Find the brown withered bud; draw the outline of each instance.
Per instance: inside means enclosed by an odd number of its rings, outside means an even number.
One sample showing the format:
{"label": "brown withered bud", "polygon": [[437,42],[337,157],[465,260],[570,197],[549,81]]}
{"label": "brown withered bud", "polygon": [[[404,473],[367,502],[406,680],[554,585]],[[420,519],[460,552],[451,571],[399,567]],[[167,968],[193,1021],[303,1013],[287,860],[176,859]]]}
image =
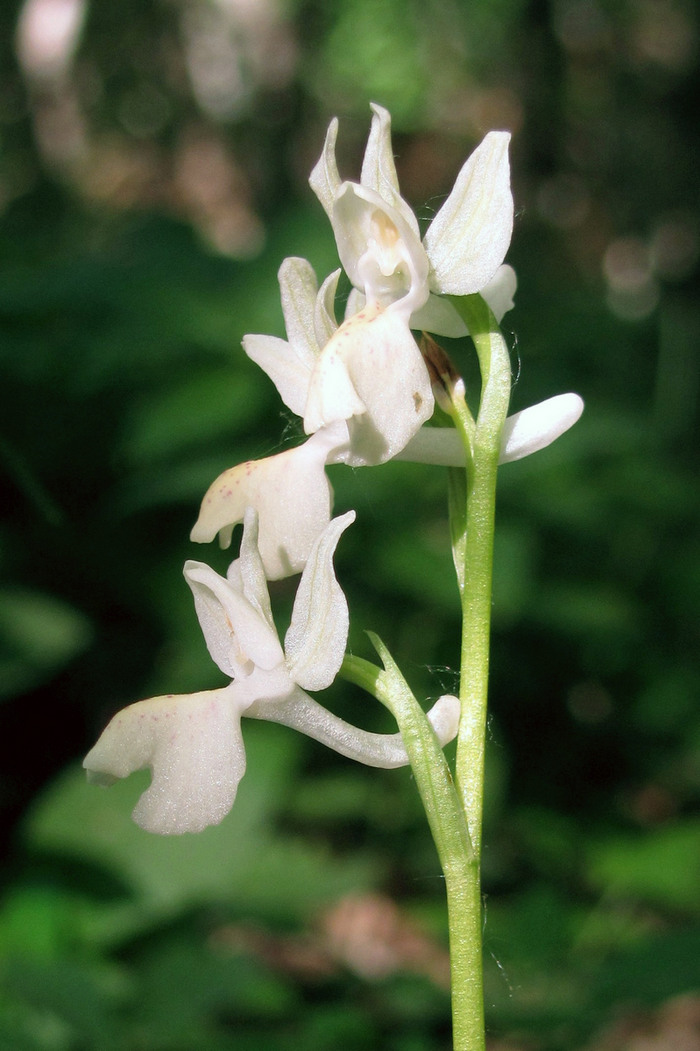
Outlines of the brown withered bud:
{"label": "brown withered bud", "polygon": [[426,363],[435,395],[439,403],[443,400],[440,396],[440,392],[443,391],[448,401],[451,401],[453,391],[460,377],[446,351],[427,333],[423,332],[419,344],[421,352]]}

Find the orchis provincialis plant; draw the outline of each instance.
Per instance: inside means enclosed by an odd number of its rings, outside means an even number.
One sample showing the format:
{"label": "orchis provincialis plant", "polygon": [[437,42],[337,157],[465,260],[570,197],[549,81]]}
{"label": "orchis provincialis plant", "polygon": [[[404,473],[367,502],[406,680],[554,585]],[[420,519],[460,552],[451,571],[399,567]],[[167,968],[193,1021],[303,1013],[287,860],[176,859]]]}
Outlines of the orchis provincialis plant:
{"label": "orchis provincialis plant", "polygon": [[[498,322],[512,303],[516,276],[503,262],[512,233],[513,209],[505,132],[490,132],[465,163],[451,192],[421,240],[417,219],[401,196],[392,154],[389,113],[376,105],[359,183],[340,180],[335,159],[335,120],[310,181],[332,224],[341,261],[353,287],[343,322],[336,322],[337,270],[319,286],[310,264],[298,257],[285,260],[278,274],[287,338],[246,335],[244,350],[272,378],[286,406],[302,420],[307,439],[298,447],[229,469],[216,479],[205,496],[191,539],[230,543],[234,524],[245,522],[240,553],[225,579],[198,562],[184,567],[210,654],[233,682],[219,690],[140,702],[116,716],[84,762],[93,777],[110,780],[149,765],[154,778],[135,810],[136,820],[151,831],[191,831],[219,822],[231,806],[246,762],[239,721],[242,715],[285,723],[363,763],[389,767],[410,761],[445,876],[449,921],[455,1051],[485,1051],[481,948],[482,918],[480,871],[496,479],[499,465],[541,450],[578,420],[584,404],[576,394],[561,394],[507,417],[511,387],[510,359]],[[331,564],[336,545],[355,512],[332,519],[332,495],[326,465],[377,466],[398,458],[447,466],[451,544],[462,610],[459,698],[443,696],[426,715],[381,639],[369,634],[382,665],[345,653],[349,610]],[[338,719],[305,693],[328,686],[337,674],[363,688],[395,714],[400,735],[369,734]],[[477,412],[470,409],[463,380],[443,349],[430,337],[414,338],[417,328],[438,335],[471,337],[481,376]],[[282,647],[272,619],[266,581],[301,572],[291,624]],[[453,770],[441,749],[456,733],[457,745]]]}
{"label": "orchis provincialis plant", "polygon": [[[502,263],[512,233],[513,203],[509,188],[508,133],[490,133],[465,164],[451,193],[420,242],[417,219],[400,194],[391,147],[389,113],[376,105],[359,184],[339,180],[334,151],[338,122],[332,121],[321,157],[309,181],[332,222],[340,257],[355,288],[343,324],[337,324],[334,304],[340,271],[333,272],[320,287],[308,261],[293,257],[284,261],[278,274],[287,339],[255,334],[244,337],[244,351],[272,378],[285,405],[303,420],[309,440],[290,450],[228,469],[212,483],[204,499],[190,539],[206,543],[218,536],[223,547],[230,545],[233,526],[242,520],[246,506],[254,506],[260,515],[260,548],[268,577],[274,580],[302,570],[315,536],[330,521],[332,494],[325,472],[325,464],[376,465],[394,458],[452,466],[463,462],[462,440],[454,427],[424,427],[434,412],[433,381],[410,327],[425,327],[440,335],[466,335],[468,326],[446,293],[466,294],[481,291],[498,321],[512,304],[516,275]],[[508,422],[502,437],[501,462],[519,459],[549,444],[579,418],[583,404],[576,394],[565,394],[521,411]]]}
{"label": "orchis provincialis plant", "polygon": [[[340,535],[354,519],[354,511],[333,520],[315,540],[296,595],[291,622],[282,648],[272,617],[266,579],[257,544],[257,520],[254,510],[247,510],[240,555],[223,578],[206,565],[192,561],[185,563],[184,575],[193,592],[196,610],[210,655],[222,672],[233,680],[226,687],[187,695],[154,697],[131,705],[115,716],[83,762],[91,781],[108,784],[148,765],[153,780],[134,810],[134,819],[147,831],[162,833],[196,832],[221,821],[233,804],[246,762],[240,724],[241,716],[279,722],[303,732],[348,757],[368,765],[389,768],[408,764],[408,757],[400,734],[375,734],[356,728],[330,713],[304,691],[324,689],[332,683],[343,661],[348,631],[348,607],[334,573],[332,559]],[[459,711],[457,698],[443,695],[428,715],[442,745],[455,736]]]}

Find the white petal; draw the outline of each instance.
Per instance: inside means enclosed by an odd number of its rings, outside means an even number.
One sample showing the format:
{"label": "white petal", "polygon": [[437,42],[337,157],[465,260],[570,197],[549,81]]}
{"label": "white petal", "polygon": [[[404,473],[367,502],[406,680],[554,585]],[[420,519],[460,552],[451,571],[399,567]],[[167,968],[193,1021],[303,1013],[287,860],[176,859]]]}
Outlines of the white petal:
{"label": "white petal", "polygon": [[[276,630],[272,614],[266,574],[258,546],[259,532],[259,525],[257,513],[253,507],[247,507],[244,516],[244,525],[239,558],[236,563],[239,567],[241,586],[244,596],[261,615],[272,629]],[[227,579],[232,580],[232,569],[230,565],[227,574]]]}
{"label": "white petal", "polygon": [[242,345],[247,356],[265,372],[275,385],[284,403],[295,415],[303,415],[307,395],[310,372],[309,367],[299,358],[291,344],[278,337],[259,334],[248,334],[243,338]]}
{"label": "white petal", "polygon": [[322,690],[333,682],[343,660],[348,635],[349,621],[347,602],[334,573],[333,558],[340,535],[356,518],[353,510],[333,520],[315,542],[301,577],[294,604],[290,626],[285,637],[285,654],[287,667],[293,681],[305,689]]}
{"label": "white petal", "polygon": [[311,371],[320,350],[315,333],[314,319],[317,293],[317,281],[311,265],[304,259],[291,257],[284,260],[278,273],[283,311],[288,341],[272,336],[248,333],[243,340],[243,348],[250,359],[263,369],[276,386],[284,403],[297,415],[303,415]]}
{"label": "white petal", "polygon": [[424,303],[429,294],[428,281],[429,263],[424,249],[416,232],[399,211],[387,204],[379,194],[369,188],[345,181],[337,192],[331,219],[341,262],[352,284],[365,293],[368,299],[376,300],[385,306],[403,299],[407,317]]}
{"label": "white petal", "polygon": [[307,260],[297,257],[289,257],[283,261],[278,272],[281,300],[287,336],[299,358],[308,369],[312,368],[320,348],[316,339],[314,324],[314,315],[318,290],[318,284],[314,270]]}
{"label": "white petal", "polygon": [[267,578],[271,580],[283,578],[303,569],[313,542],[330,520],[332,489],[323,469],[328,457],[347,440],[347,426],[342,424],[337,427],[321,429],[301,446],[259,461],[249,461],[225,472],[213,483],[205,496],[198,519],[191,533],[194,542],[210,542],[219,532],[222,546],[230,545],[233,526],[242,520],[247,506],[255,507],[259,517],[259,548]]}
{"label": "white petal", "polygon": [[[584,402],[577,394],[569,393],[559,395],[507,417],[504,429],[499,464],[520,459],[546,447],[577,422],[583,410]],[[459,467],[465,466],[465,454],[458,432],[452,427],[423,427],[395,458],[410,462]]]}
{"label": "white petal", "polygon": [[[468,335],[468,328],[449,298],[431,293],[426,304],[413,314],[410,321],[411,328],[450,338],[458,338]],[[499,324],[503,317],[514,305],[514,296],[517,286],[516,272],[508,264],[502,264],[494,276],[480,291]]]}
{"label": "white petal", "polygon": [[508,157],[509,134],[505,132],[490,132],[465,163],[449,196],[432,222],[423,241],[431,263],[431,287],[435,292],[462,295],[478,292],[489,282],[502,262],[510,243],[513,221],[513,205]]}
{"label": "white petal", "polygon": [[[332,337],[338,327],[335,314],[335,298],[337,290],[338,280],[341,272],[339,268],[325,279],[317,295],[314,316],[314,328],[317,345],[320,351]],[[297,415],[303,415],[303,411]]]}
{"label": "white petal", "polygon": [[338,188],[341,182],[338,172],[335,154],[335,146],[338,129],[338,119],[333,118],[327,132],[321,157],[312,171],[309,180],[309,184],[319,200],[330,219],[331,217],[333,206]]}
{"label": "white petal", "polygon": [[210,825],[217,825],[229,811],[234,801],[238,784],[245,772],[245,753],[240,730],[240,713],[233,686],[224,689],[179,696],[161,696],[129,706],[114,717],[84,761],[90,781],[109,783],[145,767],[151,767],[153,780],[134,810],[134,820],[147,831],[166,834],[200,831]]}
{"label": "white petal", "polygon": [[514,296],[517,289],[517,277],[513,268],[507,264],[503,264],[496,272],[493,278],[481,289],[480,293],[485,300],[499,324],[505,314],[514,307]]}
{"label": "white petal", "polygon": [[433,413],[434,401],[428,371],[419,349],[405,321],[390,308],[382,311],[369,305],[344,323],[323,351],[312,376],[304,423],[307,433],[339,419],[349,421],[351,447],[347,454],[333,457],[355,466],[381,463],[395,456]]}
{"label": "white petal", "polygon": [[[299,731],[331,748],[344,756],[372,767],[393,768],[408,765],[409,761],[401,734],[379,734],[363,730],[348,723],[333,714],[298,688],[281,700],[272,704],[253,703],[245,714],[249,717],[275,721]],[[454,696],[442,696],[427,714],[441,746],[450,742],[457,734],[460,712],[460,701]]]}
{"label": "white petal", "polygon": [[208,566],[199,562],[189,561],[185,564],[184,575],[192,590],[198,619],[211,657],[224,674],[236,679],[248,676],[255,666],[270,670],[283,662],[283,652],[276,632],[266,619],[230,581],[220,576]]}
{"label": "white petal", "polygon": [[[347,359],[347,349],[351,341],[362,338],[367,329],[366,324],[367,312],[363,312],[343,324],[329,341],[319,357],[311,377],[304,415],[304,431],[312,434],[337,421],[345,421],[355,415],[365,413],[365,407],[355,388],[349,373]],[[375,307],[375,315],[379,308]]]}
{"label": "white petal", "polygon": [[520,459],[546,447],[567,430],[580,418],[584,407],[583,400],[576,393],[566,393],[551,398],[514,414],[507,419],[504,430],[500,462],[504,463]]}
{"label": "white petal", "polygon": [[419,236],[419,227],[414,213],[400,195],[398,179],[395,166],[391,138],[391,117],[389,111],[374,103],[370,103],[373,113],[370,132],[365,152],[361,174],[361,185],[375,191],[388,205],[397,210],[416,235]]}
{"label": "white petal", "polygon": [[423,427],[407,444],[403,450],[397,455],[396,459],[417,463],[421,463],[444,466],[463,467],[467,464],[463,445],[457,430],[452,427]]}
{"label": "white petal", "polygon": [[410,321],[411,328],[450,338],[458,338],[468,335],[468,330],[466,324],[448,298],[431,293],[427,302],[417,311],[412,314]]}
{"label": "white petal", "polygon": [[365,295],[356,288],[352,288],[348,296],[344,317],[344,321],[353,316],[365,307],[367,300]]}

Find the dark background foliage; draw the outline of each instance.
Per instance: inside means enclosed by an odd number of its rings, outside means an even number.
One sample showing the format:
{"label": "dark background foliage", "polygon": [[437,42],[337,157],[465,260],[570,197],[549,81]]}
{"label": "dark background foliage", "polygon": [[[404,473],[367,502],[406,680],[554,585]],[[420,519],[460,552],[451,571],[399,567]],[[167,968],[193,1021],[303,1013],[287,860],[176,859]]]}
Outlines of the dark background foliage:
{"label": "dark background foliage", "polygon": [[[373,99],[391,108],[401,189],[423,219],[429,220],[469,151],[490,127],[510,128],[517,220],[509,259],[519,273],[517,308],[505,318],[516,377],[513,409],[570,388],[584,395],[587,412],[574,430],[549,450],[502,470],[497,548],[485,868],[487,1000],[493,1049],[700,1048],[700,796],[698,443],[698,13],[691,0],[344,0],[334,4],[293,0],[143,0],[111,4],[25,0],[0,11],[0,568],[0,794],[3,870],[0,910],[0,1047],[33,1051],[337,1048],[437,1049],[449,1046],[443,884],[408,772],[366,771],[275,725],[244,724],[249,764],[234,810],[219,829],[173,841],[148,837],[128,820],[143,777],[104,791],[86,787],[78,762],[115,709],[143,696],[217,686],[179,569],[187,557],[202,557],[223,570],[226,554],[193,548],[187,538],[205,487],[225,466],[290,445],[299,435],[272,386],[239,349],[244,332],[283,333],[275,271],[285,254],[307,256],[321,278],[337,265],[330,229],[306,182],[332,114],[341,117],[340,170],[357,175]],[[336,565],[351,604],[353,648],[368,655],[363,629],[377,630],[424,697],[454,688],[459,622],[446,527],[444,472],[394,463],[380,469],[333,472],[337,510],[356,507],[359,520],[343,539]],[[335,711],[373,729],[390,729],[377,705],[338,684],[325,698]],[[64,45],[56,31],[65,12],[83,13],[81,30]],[[283,622],[295,585],[273,588]],[[467,376],[474,373],[468,346],[451,347]]]}

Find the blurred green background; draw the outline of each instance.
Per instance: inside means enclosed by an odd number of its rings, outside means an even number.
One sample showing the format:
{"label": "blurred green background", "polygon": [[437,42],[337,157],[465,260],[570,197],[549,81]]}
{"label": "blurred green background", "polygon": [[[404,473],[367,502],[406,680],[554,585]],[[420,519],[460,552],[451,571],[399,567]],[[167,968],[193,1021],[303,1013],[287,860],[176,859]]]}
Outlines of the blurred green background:
{"label": "blurred green background", "polygon": [[[0,798],[3,863],[0,905],[0,1048],[10,1051],[175,1051],[373,1049],[430,1051],[450,1046],[442,879],[409,773],[362,769],[275,725],[243,723],[249,763],[234,810],[221,826],[196,837],[157,840],[129,822],[143,776],[104,791],[86,786],[79,762],[113,712],[137,698],[222,684],[206,653],[180,567],[191,556],[225,569],[226,554],[187,541],[203,492],[220,470],[299,439],[273,387],[239,349],[244,332],[283,333],[275,272],[285,254],[307,256],[322,279],[337,263],[328,223],[306,183],[331,115],[341,117],[340,171],[357,177],[373,99],[392,109],[401,189],[425,221],[434,213],[465,157],[490,128],[510,128],[517,217],[510,258],[519,276],[517,307],[506,319],[515,377],[513,409],[571,388],[586,398],[584,419],[554,447],[502,470],[497,551],[484,891],[487,1004],[492,1051],[700,1048],[700,817],[698,381],[699,299],[698,7],[689,0],[216,0],[9,0],[0,9]],[[351,604],[353,649],[369,657],[363,628],[380,633],[417,690],[430,698],[455,687],[459,610],[446,533],[446,481],[442,470],[394,464],[360,471],[332,470],[338,512],[355,506],[359,519],[340,544],[336,567]],[[378,706],[339,683],[326,698],[335,711],[371,729],[392,729]],[[293,597],[294,581],[272,589],[283,619]],[[469,348],[451,347],[469,376]]]}

